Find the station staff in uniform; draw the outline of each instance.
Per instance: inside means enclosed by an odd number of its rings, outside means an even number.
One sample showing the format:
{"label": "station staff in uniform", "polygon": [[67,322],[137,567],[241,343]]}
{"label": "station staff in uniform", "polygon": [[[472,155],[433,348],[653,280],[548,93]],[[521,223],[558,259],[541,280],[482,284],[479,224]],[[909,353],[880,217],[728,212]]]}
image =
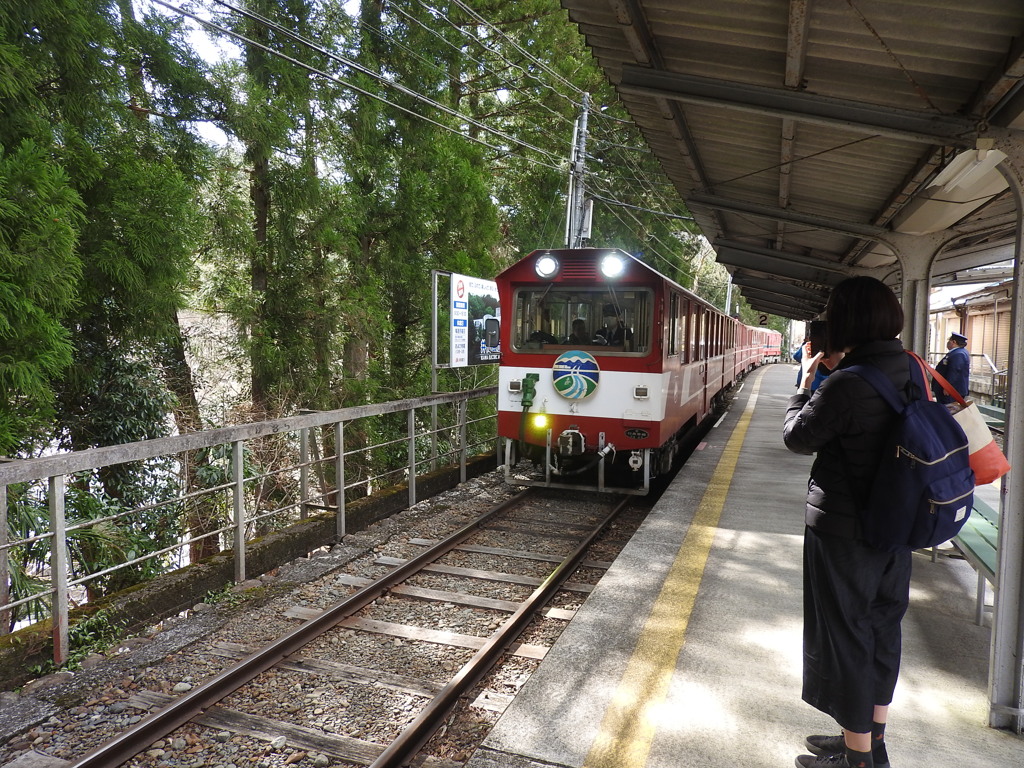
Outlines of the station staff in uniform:
{"label": "station staff in uniform", "polygon": [[[952,332],[947,342],[947,353],[940,362],[936,365],[935,370],[941,375],[966,399],[969,391],[969,377],[971,364],[970,355],[966,349],[968,337],[956,332]],[[938,402],[945,404],[954,402],[937,381],[933,379],[931,385],[932,391]]]}

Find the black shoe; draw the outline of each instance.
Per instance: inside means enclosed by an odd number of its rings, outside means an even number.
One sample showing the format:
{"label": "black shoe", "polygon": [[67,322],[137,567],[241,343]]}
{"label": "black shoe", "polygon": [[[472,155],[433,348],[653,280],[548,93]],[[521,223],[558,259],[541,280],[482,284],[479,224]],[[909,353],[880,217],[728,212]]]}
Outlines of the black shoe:
{"label": "black shoe", "polygon": [[[808,748],[814,755],[824,757],[845,755],[845,740],[842,734],[834,736],[813,735],[806,738],[805,743]],[[875,768],[891,768],[884,742],[873,746],[872,753]]]}
{"label": "black shoe", "polygon": [[802,755],[797,757],[795,762],[796,768],[850,768],[845,752],[841,754],[817,755]]}
{"label": "black shoe", "polygon": [[808,736],[804,742],[812,754],[819,756],[825,756],[845,754],[845,737],[841,734],[836,736],[816,735]]}

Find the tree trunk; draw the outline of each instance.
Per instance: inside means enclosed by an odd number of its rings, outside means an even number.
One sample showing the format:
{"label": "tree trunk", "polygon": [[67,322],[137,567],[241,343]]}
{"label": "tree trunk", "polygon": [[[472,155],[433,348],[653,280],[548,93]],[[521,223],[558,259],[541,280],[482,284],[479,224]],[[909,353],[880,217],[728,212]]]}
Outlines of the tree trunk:
{"label": "tree trunk", "polygon": [[[172,322],[174,332],[164,344],[162,365],[166,386],[175,395],[174,416],[179,433],[198,431],[203,427],[191,369],[186,358],[184,335],[176,313]],[[216,500],[204,495],[192,497],[186,502],[184,517],[185,527],[191,539],[219,528],[219,515]],[[183,459],[181,485],[185,493],[190,494],[200,491],[202,486],[198,479],[200,467],[209,465],[209,456],[204,452],[200,454],[190,453]],[[221,550],[217,537],[209,537],[191,543],[189,549],[190,561],[194,562],[217,553]]]}

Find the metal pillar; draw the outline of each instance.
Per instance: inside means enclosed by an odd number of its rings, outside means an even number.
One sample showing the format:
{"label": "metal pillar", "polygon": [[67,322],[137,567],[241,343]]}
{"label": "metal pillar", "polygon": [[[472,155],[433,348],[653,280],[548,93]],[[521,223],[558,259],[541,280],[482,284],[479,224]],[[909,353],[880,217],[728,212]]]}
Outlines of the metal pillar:
{"label": "metal pillar", "polygon": [[244,441],[239,440],[232,442],[231,463],[232,480],[234,559],[234,582],[240,583],[246,580],[246,551],[245,547],[246,539],[245,533],[246,527],[244,495]]}
{"label": "metal pillar", "polygon": [[1024,254],[1024,146],[1000,146],[1009,157],[998,167],[1009,183],[1017,204],[1017,220],[1010,348],[1007,382],[1005,452],[1013,470],[1003,478],[1000,500],[1000,521],[998,547],[997,584],[993,622],[989,682],[990,709],[988,722],[992,727],[1011,729],[1020,734],[1024,728],[1024,580],[1024,449],[1024,441],[1016,429],[1020,422],[1015,395],[1024,391],[1024,293],[1020,290],[1024,276],[1021,265]]}
{"label": "metal pillar", "polygon": [[898,256],[902,271],[901,303],[904,311],[904,326],[901,336],[904,347],[911,349],[922,355],[927,353],[929,327],[928,322],[931,265],[942,245],[942,233],[930,235],[907,235],[898,233],[890,237],[898,248]]}
{"label": "metal pillar", "polygon": [[49,497],[50,529],[52,534],[51,549],[51,580],[53,593],[51,613],[52,621],[53,659],[59,666],[68,660],[69,651],[68,555],[66,533],[65,502],[65,478],[62,474],[49,477]]}

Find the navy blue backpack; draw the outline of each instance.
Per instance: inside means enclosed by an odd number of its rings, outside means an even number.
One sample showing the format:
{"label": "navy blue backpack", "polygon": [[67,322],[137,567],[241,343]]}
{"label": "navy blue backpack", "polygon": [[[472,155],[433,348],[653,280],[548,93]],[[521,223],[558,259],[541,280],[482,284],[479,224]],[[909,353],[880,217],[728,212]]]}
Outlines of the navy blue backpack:
{"label": "navy blue backpack", "polygon": [[912,380],[919,377],[922,397],[905,403],[888,377],[872,365],[857,365],[843,369],[864,378],[898,415],[885,444],[884,453],[865,506],[860,510],[864,539],[875,547],[889,551],[930,547],[948,540],[957,534],[966,521],[972,508],[975,479],[969,463],[968,438],[945,406],[931,399],[923,367],[915,354],[907,352]]}

